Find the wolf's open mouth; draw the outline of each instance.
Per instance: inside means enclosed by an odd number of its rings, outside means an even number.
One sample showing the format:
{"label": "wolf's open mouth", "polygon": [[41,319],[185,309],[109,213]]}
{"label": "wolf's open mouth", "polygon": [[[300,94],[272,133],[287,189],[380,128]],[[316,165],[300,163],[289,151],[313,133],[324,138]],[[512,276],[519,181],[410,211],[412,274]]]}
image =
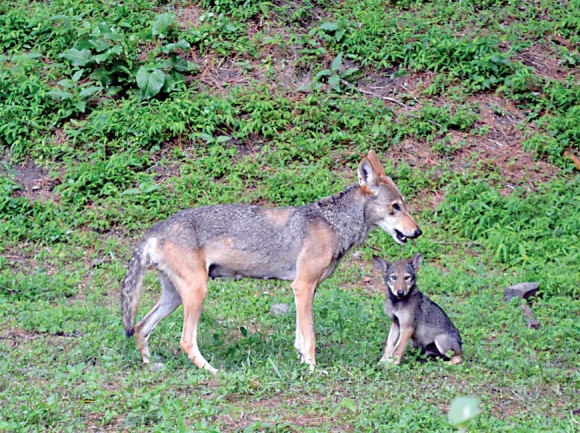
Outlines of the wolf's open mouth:
{"label": "wolf's open mouth", "polygon": [[402,233],[396,229],[395,228],[395,233],[397,240],[398,240],[402,243],[406,243],[407,241],[407,237]]}

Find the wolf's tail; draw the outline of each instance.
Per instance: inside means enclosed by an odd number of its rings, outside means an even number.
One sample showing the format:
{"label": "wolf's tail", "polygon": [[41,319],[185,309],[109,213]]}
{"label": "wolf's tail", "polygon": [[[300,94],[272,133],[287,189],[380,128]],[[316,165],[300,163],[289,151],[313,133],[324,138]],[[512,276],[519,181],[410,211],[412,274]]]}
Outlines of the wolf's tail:
{"label": "wolf's tail", "polygon": [[123,327],[128,338],[134,334],[135,319],[139,304],[141,293],[141,288],[146,268],[146,257],[143,256],[145,243],[143,241],[135,250],[129,263],[128,269],[124,280],[121,286],[121,303]]}

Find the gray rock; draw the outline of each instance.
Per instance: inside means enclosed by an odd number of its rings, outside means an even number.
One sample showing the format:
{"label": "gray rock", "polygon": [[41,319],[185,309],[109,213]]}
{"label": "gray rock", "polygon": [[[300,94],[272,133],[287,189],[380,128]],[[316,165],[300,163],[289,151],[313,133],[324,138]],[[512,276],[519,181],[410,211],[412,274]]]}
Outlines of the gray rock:
{"label": "gray rock", "polygon": [[511,286],[505,289],[505,300],[508,301],[515,297],[527,300],[536,294],[539,288],[539,282],[529,282],[527,283],[519,283]]}

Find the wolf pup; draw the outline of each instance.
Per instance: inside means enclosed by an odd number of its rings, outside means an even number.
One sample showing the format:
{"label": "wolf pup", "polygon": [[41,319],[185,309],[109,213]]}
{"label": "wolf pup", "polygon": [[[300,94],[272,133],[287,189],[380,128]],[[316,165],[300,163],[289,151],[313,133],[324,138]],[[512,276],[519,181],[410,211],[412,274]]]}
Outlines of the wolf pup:
{"label": "wolf pup", "polygon": [[[452,364],[457,364],[461,362],[461,339],[458,331],[445,312],[425,295],[421,293],[416,285],[416,274],[422,262],[422,256],[418,253],[410,260],[401,260],[390,263],[379,257],[374,256],[374,265],[383,274],[387,289],[384,311],[392,321],[388,336],[384,354],[379,362],[393,362],[399,365],[410,339],[415,349],[419,349],[429,357],[440,357]],[[452,351],[451,359],[447,356]]]}
{"label": "wolf pup", "polygon": [[[202,355],[197,345],[197,329],[210,278],[223,277],[291,280],[296,306],[296,329],[295,346],[302,360],[313,370],[315,365],[315,330],[313,322],[313,301],[316,288],[324,280],[331,275],[346,252],[354,246],[362,243],[372,229],[378,226],[390,234],[396,243],[403,244],[409,239],[419,237],[422,232],[407,210],[404,200],[396,185],[385,173],[375,152],[371,150],[361,161],[358,170],[358,183],[337,194],[303,206],[270,208],[245,204],[223,204],[184,210],[153,226],[145,235],[133,253],[121,290],[123,324],[128,337],[135,334],[136,342],[144,363],[149,363],[150,353],[148,342],[151,333],[158,323],[183,303],[184,319],[180,346],[195,365],[213,373],[217,372]],[[157,303],[138,324],[134,326],[144,274],[149,263],[157,269],[163,291]]]}

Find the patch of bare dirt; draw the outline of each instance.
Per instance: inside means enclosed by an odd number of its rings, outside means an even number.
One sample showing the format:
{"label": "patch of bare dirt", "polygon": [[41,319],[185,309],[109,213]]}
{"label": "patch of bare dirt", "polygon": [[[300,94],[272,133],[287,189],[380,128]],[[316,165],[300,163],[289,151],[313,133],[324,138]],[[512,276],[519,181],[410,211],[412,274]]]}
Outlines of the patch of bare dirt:
{"label": "patch of bare dirt", "polygon": [[543,44],[534,44],[513,58],[515,60],[519,60],[525,65],[533,68],[538,75],[551,79],[564,80],[570,75],[570,71],[563,66],[560,59],[556,58],[552,48],[547,42]]}
{"label": "patch of bare dirt", "polygon": [[[501,173],[503,194],[509,194],[515,186],[524,186],[533,192],[536,184],[550,179],[558,171],[547,162],[535,160],[534,153],[522,150],[523,133],[521,124],[531,128],[522,112],[510,101],[494,94],[471,95],[465,103],[480,106],[480,119],[478,126],[489,126],[489,134],[478,135],[457,131],[449,131],[444,135],[450,146],[459,148],[454,153],[443,155],[433,150],[433,144],[422,140],[405,140],[391,147],[386,156],[408,164],[417,169],[451,170],[458,173],[463,173],[476,167],[480,170],[489,170]],[[313,67],[299,62],[301,46],[279,42],[289,40],[296,29],[289,30],[284,20],[272,13],[271,19],[257,18],[248,24],[247,37],[261,42],[258,58],[244,55],[225,58],[213,55],[200,55],[193,46],[186,58],[202,68],[197,76],[185,78],[189,82],[195,81],[201,88],[220,94],[228,93],[235,86],[267,85],[274,91],[288,93],[298,99],[304,97],[295,89],[310,86],[313,80]],[[357,90],[368,97],[381,99],[392,108],[396,116],[403,113],[412,114],[426,100],[437,105],[458,106],[446,97],[426,97],[421,95],[421,91],[433,84],[438,74],[430,71],[399,75],[397,68],[370,70],[356,84]],[[561,80],[574,73],[562,65],[553,44],[557,43],[571,50],[576,49],[567,40],[561,38],[556,41],[534,44],[512,58],[533,68],[538,75]],[[192,2],[176,10],[176,21],[181,28],[196,28],[205,11]],[[309,16],[303,18],[306,23],[321,22],[328,18],[326,12],[320,8],[314,8]],[[443,198],[441,191],[429,191],[430,204],[435,207]],[[156,168],[160,180],[175,174],[174,169]],[[251,142],[230,144],[245,148],[248,154],[254,153]],[[346,58],[342,69],[359,66]],[[288,5],[290,15],[300,7],[300,3]],[[333,58],[329,54],[326,60],[329,65]],[[510,50],[507,42],[501,49]]]}
{"label": "patch of bare dirt", "polygon": [[442,159],[448,162],[449,169],[462,173],[470,169],[476,168],[501,173],[503,192],[507,194],[513,190],[514,186],[524,186],[531,190],[535,189],[536,184],[550,180],[558,172],[557,168],[543,161],[536,160],[533,152],[524,150],[522,146],[523,135],[522,126],[531,127],[525,120],[523,113],[510,101],[493,94],[483,94],[470,97],[465,103],[478,107],[480,119],[477,126],[488,126],[489,132],[483,136],[457,131],[449,131],[447,137],[452,144],[457,144],[460,149],[448,156],[443,156],[434,151],[428,143],[420,143],[410,140],[405,140],[398,146],[394,146],[393,153],[417,168],[426,168],[437,167]]}
{"label": "patch of bare dirt", "polygon": [[29,158],[22,164],[16,165],[11,168],[16,181],[22,188],[14,193],[18,196],[22,196],[32,200],[48,201],[56,198],[53,192],[55,186],[60,184],[60,180],[51,178],[43,168],[37,165],[33,159]]}
{"label": "patch of bare dirt", "polygon": [[367,90],[375,92],[378,95],[384,96],[394,89],[398,89],[404,81],[405,77],[395,75],[396,71],[395,69],[387,69],[389,70],[377,71],[372,71],[365,75],[362,79],[358,81],[358,86]]}
{"label": "patch of bare dirt", "polygon": [[200,7],[192,2],[180,8],[176,11],[176,21],[179,26],[183,28],[188,28],[197,27],[204,12]]}
{"label": "patch of bare dirt", "polygon": [[[544,161],[536,160],[533,152],[524,150],[522,144],[524,137],[523,128],[534,128],[526,120],[525,116],[513,102],[494,94],[477,94],[468,97],[464,104],[475,107],[480,117],[475,127],[488,127],[488,132],[481,135],[454,130],[450,130],[430,143],[423,139],[405,139],[391,147],[384,157],[407,164],[420,171],[435,170],[434,176],[444,176],[443,170],[463,173],[474,169],[485,171],[500,173],[503,193],[508,194],[517,186],[524,186],[533,192],[536,184],[550,180],[557,172],[557,168]],[[378,71],[368,75],[360,81],[357,90],[369,97],[384,100],[386,105],[392,107],[396,123],[398,117],[403,115],[412,116],[427,100],[433,105],[454,107],[458,104],[444,97],[421,98],[420,91],[430,85],[435,77],[433,73],[420,73],[397,78],[392,71]],[[446,154],[442,154],[434,149],[435,145],[443,139],[448,140],[449,146],[458,149]],[[443,200],[441,191],[431,191],[431,204],[434,208]],[[409,96],[405,102],[395,96],[401,94],[410,95],[413,105],[409,105]]]}
{"label": "patch of bare dirt", "polygon": [[[451,145],[460,149],[450,155],[443,155],[433,150],[432,145],[424,140],[406,139],[391,148],[387,156],[420,169],[426,169],[444,166],[446,170],[452,170],[461,173],[473,167],[475,162],[483,165],[489,162],[495,167],[501,165],[502,172],[507,174],[508,182],[519,184],[525,179],[522,170],[537,165],[532,153],[521,150],[522,132],[518,127],[526,118],[517,107],[510,101],[493,94],[482,94],[469,97],[465,104],[478,106],[480,113],[479,126],[488,125],[489,133],[482,136],[451,130],[445,134]],[[395,69],[371,72],[358,82],[357,90],[370,97],[381,99],[392,108],[395,115],[413,115],[425,101],[438,106],[455,106],[458,104],[443,97],[429,98],[421,97],[419,92],[432,84],[436,74],[429,72],[414,73],[410,75],[397,76]],[[555,171],[547,164],[538,161],[538,171],[546,174],[537,180],[542,181],[550,177]],[[406,95],[405,100],[397,99],[397,95]]]}
{"label": "patch of bare dirt", "polygon": [[[247,33],[248,38],[258,40],[260,44],[260,49],[258,57],[244,55],[225,58],[212,55],[201,56],[192,49],[190,53],[190,60],[200,65],[201,71],[199,75],[190,79],[196,81],[202,88],[211,89],[219,94],[226,92],[233,86],[257,83],[264,84],[276,89],[293,91],[300,87],[309,86],[312,81],[312,67],[306,66],[296,66],[300,55],[301,47],[293,44],[280,43],[280,41],[288,41],[296,29],[289,30],[287,26],[274,20],[265,20],[261,17],[250,24]],[[195,27],[199,22],[199,18],[203,15],[203,11],[196,6],[190,5],[179,12],[177,19],[180,26],[187,27]],[[326,12],[320,8],[314,8],[311,14],[303,19],[306,23],[325,19]],[[333,60],[329,55],[328,64]],[[292,9],[287,12],[292,14]]]}
{"label": "patch of bare dirt", "polygon": [[218,94],[226,93],[233,87],[249,83],[249,78],[246,74],[239,61],[234,58],[218,58],[210,55],[205,57],[200,63],[201,69],[201,73],[194,78],[202,88],[209,89]]}

